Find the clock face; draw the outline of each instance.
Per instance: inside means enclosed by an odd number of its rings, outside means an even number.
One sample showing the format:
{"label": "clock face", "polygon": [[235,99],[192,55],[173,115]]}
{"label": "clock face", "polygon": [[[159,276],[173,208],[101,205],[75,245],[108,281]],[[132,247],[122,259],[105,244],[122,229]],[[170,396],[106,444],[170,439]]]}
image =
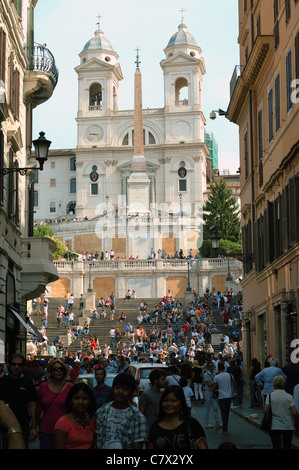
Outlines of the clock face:
{"label": "clock face", "polygon": [[88,141],[92,142],[96,142],[100,141],[103,137],[104,133],[102,128],[99,126],[94,125],[87,128],[86,133],[86,137]]}
{"label": "clock face", "polygon": [[187,170],[183,167],[180,167],[178,171],[178,175],[182,178],[185,178],[187,174]]}

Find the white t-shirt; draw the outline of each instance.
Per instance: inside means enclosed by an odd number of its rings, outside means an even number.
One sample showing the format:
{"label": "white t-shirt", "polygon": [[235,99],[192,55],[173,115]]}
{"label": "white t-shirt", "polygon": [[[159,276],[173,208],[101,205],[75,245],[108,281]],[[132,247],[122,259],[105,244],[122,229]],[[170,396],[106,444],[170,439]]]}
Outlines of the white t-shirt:
{"label": "white t-shirt", "polygon": [[215,376],[215,377],[214,381],[218,384],[219,398],[219,399],[230,398],[232,397],[232,380],[230,374],[226,372],[222,372]]}
{"label": "white t-shirt", "polygon": [[[295,406],[294,397],[282,389],[276,389],[271,394],[272,416],[272,430],[294,430],[294,424],[292,414],[290,408],[291,406]],[[269,396],[268,394],[265,402],[268,406],[269,403]]]}
{"label": "white t-shirt", "polygon": [[192,404],[191,401],[191,397],[195,395],[194,394],[192,390],[189,386],[184,386],[183,389],[185,397],[186,402],[188,407],[191,408]]}
{"label": "white t-shirt", "polygon": [[122,449],[122,445],[121,441],[122,433],[127,421],[127,416],[129,412],[129,408],[123,409],[116,409],[111,406],[108,416],[107,423],[106,434],[106,438],[104,443],[102,449]]}

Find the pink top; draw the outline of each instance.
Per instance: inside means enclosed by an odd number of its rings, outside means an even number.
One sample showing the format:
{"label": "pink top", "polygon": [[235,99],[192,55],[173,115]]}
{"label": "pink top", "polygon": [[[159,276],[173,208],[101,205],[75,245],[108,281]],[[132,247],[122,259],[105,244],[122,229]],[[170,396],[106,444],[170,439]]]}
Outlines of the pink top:
{"label": "pink top", "polygon": [[70,390],[73,386],[73,384],[67,382],[66,388],[61,392],[57,395],[50,390],[47,382],[43,382],[40,386],[38,394],[39,398],[39,402],[38,406],[42,411],[45,415],[42,419],[40,425],[40,432],[48,434],[54,435],[54,427],[57,420],[66,413],[65,404],[66,399],[68,394]]}
{"label": "pink top", "polygon": [[74,423],[66,416],[62,416],[57,422],[55,426],[55,430],[59,430],[67,433],[66,444],[65,449],[90,449],[94,441],[95,425],[94,420],[90,419],[89,425],[84,427],[81,425]]}

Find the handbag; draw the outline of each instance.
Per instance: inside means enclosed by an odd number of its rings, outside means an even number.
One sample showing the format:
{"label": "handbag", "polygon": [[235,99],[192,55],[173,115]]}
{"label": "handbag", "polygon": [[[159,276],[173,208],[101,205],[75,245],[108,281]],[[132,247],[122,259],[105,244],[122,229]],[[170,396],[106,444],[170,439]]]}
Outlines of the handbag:
{"label": "handbag", "polygon": [[234,400],[238,398],[238,394],[235,386],[235,382],[231,374],[230,373],[232,385],[232,399]]}
{"label": "handbag", "polygon": [[260,426],[260,429],[264,431],[269,432],[271,431],[272,423],[272,413],[271,398],[271,394],[269,394],[269,404],[266,413],[265,413]]}
{"label": "handbag", "polygon": [[197,447],[196,441],[192,434],[191,426],[190,421],[187,421],[187,436],[189,443],[190,449],[197,449],[198,451],[198,445]]}

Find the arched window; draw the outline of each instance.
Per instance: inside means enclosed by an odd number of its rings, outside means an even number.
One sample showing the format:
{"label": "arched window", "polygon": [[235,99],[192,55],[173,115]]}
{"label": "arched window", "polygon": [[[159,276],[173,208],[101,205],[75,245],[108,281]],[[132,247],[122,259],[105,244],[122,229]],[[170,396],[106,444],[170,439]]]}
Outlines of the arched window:
{"label": "arched window", "polygon": [[70,181],[70,193],[76,193],[76,178],[72,178]]}
{"label": "arched window", "polygon": [[53,200],[51,203],[50,201],[50,213],[55,213],[56,211],[56,204]]}
{"label": "arched window", "polygon": [[76,171],[76,157],[72,157],[70,160],[70,171]]}
{"label": "arched window", "polygon": [[37,190],[34,190],[33,202],[33,206],[36,207],[39,205],[39,194]]}
{"label": "arched window", "polygon": [[75,214],[76,204],[77,203],[73,201],[69,203],[68,204],[66,209],[66,213],[69,214]]}
{"label": "arched window", "polygon": [[175,106],[187,106],[188,104],[188,82],[186,78],[181,77],[176,80],[175,85]]}
{"label": "arched window", "polygon": [[92,110],[101,110],[102,108],[102,87],[99,83],[95,83],[93,84],[92,84],[89,90],[89,109]]}
{"label": "arched window", "polygon": [[[156,144],[156,140],[153,134],[149,131],[145,129],[143,129],[143,141],[144,145],[152,145]],[[134,144],[134,130],[132,130],[125,135],[122,142],[122,145],[129,145],[133,146]]]}

